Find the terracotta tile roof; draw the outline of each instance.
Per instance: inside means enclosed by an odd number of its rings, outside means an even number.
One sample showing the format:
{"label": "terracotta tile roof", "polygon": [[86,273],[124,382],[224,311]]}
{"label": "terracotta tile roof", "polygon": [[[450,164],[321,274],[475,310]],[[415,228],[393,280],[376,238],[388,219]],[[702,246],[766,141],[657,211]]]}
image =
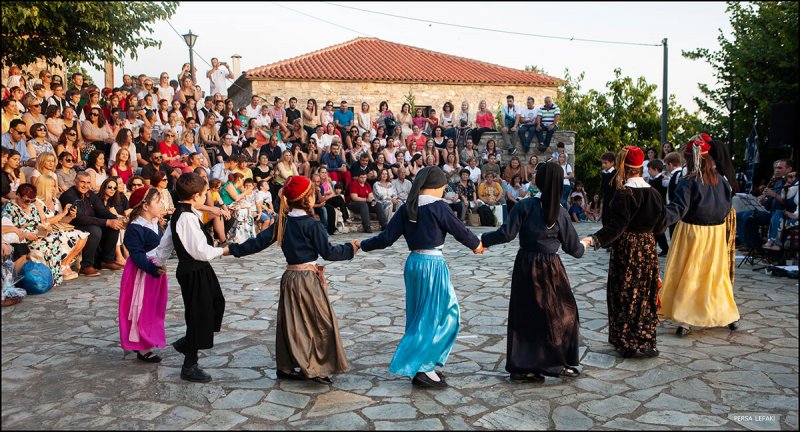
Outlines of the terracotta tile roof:
{"label": "terracotta tile roof", "polygon": [[551,76],[525,71],[382,40],[375,38],[360,37],[353,40],[296,57],[248,70],[243,75],[252,79],[305,80],[356,80],[373,81],[484,84],[506,84],[544,86],[557,86],[562,80]]}

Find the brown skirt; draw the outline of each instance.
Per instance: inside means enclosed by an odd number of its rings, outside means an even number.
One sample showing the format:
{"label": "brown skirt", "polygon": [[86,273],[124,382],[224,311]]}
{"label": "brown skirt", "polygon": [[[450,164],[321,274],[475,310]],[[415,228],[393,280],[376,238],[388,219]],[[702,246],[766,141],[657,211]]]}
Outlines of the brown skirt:
{"label": "brown skirt", "polygon": [[634,233],[624,232],[612,247],[609,265],[607,292],[607,299],[609,326],[609,342],[619,351],[656,348],[657,305],[659,266],[655,239],[652,233]]}
{"label": "brown skirt", "polygon": [[340,338],[337,320],[320,278],[315,271],[307,270],[286,270],[281,278],[276,335],[276,361],[278,369],[287,370],[298,368],[309,378],[343,372],[349,369]]}

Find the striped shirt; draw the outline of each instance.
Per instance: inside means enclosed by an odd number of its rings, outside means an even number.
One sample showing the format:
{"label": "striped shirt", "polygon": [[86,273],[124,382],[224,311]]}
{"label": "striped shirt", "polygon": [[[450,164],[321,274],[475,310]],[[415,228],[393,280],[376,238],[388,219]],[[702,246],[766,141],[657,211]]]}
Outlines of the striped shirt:
{"label": "striped shirt", "polygon": [[556,115],[560,115],[560,110],[557,105],[553,104],[549,109],[545,106],[540,107],[539,110],[538,116],[541,117],[541,122],[543,126],[550,126],[553,122]]}

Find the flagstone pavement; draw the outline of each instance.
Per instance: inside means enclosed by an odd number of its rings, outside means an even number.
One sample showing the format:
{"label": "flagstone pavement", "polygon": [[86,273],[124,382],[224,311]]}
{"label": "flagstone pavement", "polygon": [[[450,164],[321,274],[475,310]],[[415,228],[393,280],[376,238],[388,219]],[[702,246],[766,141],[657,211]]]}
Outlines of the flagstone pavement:
{"label": "flagstone pavement", "polygon": [[[444,249],[461,307],[461,332],[444,369],[451,387],[444,390],[413,389],[408,379],[390,374],[386,369],[404,329],[405,316],[402,272],[407,253],[403,240],[384,252],[359,253],[353,261],[328,264],[329,294],[338,319],[351,371],[334,377],[334,385],[275,380],[274,348],[278,285],[285,261],[277,247],[243,259],[225,257],[214,264],[227,300],[224,322],[213,349],[201,351],[200,365],[214,377],[209,384],[188,383],[179,378],[182,357],[170,347],[156,351],[165,359],[157,365],[143,363],[120,349],[116,316],[120,273],[104,271],[101,277],[75,279],[43,295],[25,298],[20,304],[2,309],[2,430],[11,429],[467,429],[798,429],[798,286],[795,280],[773,277],[746,265],[736,273],[735,294],[742,316],[740,330],[732,332],[726,328],[700,329],[681,339],[674,335],[675,323],[663,322],[658,329],[659,358],[622,360],[607,343],[606,281],[608,253],[590,250],[581,260],[562,255],[577,300],[581,322],[581,377],[547,380],[543,383],[511,383],[505,370],[506,330],[510,275],[518,242],[492,248],[485,256],[476,255],[449,238]],[[168,343],[184,332],[182,302],[172,259],[166,327]],[[360,233],[333,236],[338,242],[367,237]],[[579,224],[581,235],[597,230],[596,224]],[[479,234],[487,228],[472,228]]]}

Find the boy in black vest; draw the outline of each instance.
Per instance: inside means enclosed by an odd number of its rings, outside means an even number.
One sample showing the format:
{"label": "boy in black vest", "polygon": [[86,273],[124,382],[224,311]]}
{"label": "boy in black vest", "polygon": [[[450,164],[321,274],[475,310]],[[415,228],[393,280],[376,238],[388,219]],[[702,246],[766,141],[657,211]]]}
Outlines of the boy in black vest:
{"label": "boy in black vest", "polygon": [[611,200],[616,189],[616,185],[613,179],[616,174],[615,172],[616,156],[614,152],[606,152],[601,157],[601,164],[602,168],[601,177],[602,213],[601,220],[603,226],[606,226],[608,222],[608,208]]}
{"label": "boy in black vest", "polygon": [[[649,162],[647,167],[649,176],[648,183],[660,193],[664,206],[666,206],[667,186],[669,180],[664,178],[662,172],[664,168],[664,163],[660,160],[654,159]],[[656,234],[655,237],[657,243],[661,250],[659,256],[666,257],[669,249],[669,244],[665,233],[660,234]]]}
{"label": "boy in black vest", "polygon": [[178,202],[158,249],[158,261],[161,266],[174,248],[178,259],[176,277],[180,285],[185,308],[186,335],[172,344],[174,348],[185,356],[181,374],[182,379],[194,382],[211,382],[211,376],[198,367],[198,350],[213,347],[214,332],[220,332],[225,302],[217,277],[209,261],[222,255],[227,249],[212,247],[212,239],[202,225],[201,220],[196,208],[204,204],[208,187],[206,181],[196,173],[183,173],[176,182],[176,197]]}

